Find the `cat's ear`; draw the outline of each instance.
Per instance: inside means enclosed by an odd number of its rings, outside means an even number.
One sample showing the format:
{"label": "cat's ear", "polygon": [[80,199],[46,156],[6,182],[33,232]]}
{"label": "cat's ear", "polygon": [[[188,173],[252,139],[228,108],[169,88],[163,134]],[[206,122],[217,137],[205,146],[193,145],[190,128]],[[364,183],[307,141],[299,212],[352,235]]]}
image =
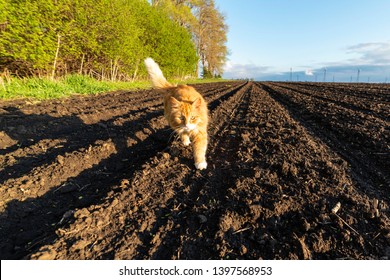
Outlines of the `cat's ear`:
{"label": "cat's ear", "polygon": [[179,101],[175,98],[172,96],[170,97],[171,107],[174,108],[179,108],[180,104],[180,101]]}
{"label": "cat's ear", "polygon": [[201,100],[202,99],[198,98],[196,100],[192,102],[192,105],[193,107],[198,109],[201,105]]}

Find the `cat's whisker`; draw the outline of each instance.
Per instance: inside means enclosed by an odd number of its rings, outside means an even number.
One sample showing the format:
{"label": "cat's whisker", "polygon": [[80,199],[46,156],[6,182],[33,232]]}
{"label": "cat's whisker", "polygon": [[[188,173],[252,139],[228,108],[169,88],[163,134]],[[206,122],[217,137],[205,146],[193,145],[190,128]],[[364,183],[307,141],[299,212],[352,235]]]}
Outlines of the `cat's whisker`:
{"label": "cat's whisker", "polygon": [[172,137],[174,137],[174,141],[178,141],[180,137],[180,135],[182,131],[182,129],[180,128],[175,128],[171,134],[170,133],[169,141],[171,141]]}
{"label": "cat's whisker", "polygon": [[176,141],[178,136],[176,132],[177,131],[173,131],[170,135],[168,142],[171,142],[172,137],[174,137],[174,141]]}

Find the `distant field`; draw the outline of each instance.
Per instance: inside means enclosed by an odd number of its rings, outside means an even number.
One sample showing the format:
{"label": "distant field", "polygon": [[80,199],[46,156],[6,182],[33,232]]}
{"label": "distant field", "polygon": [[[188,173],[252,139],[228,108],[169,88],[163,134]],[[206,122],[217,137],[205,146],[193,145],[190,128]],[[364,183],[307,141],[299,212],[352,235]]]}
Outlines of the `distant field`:
{"label": "distant field", "polygon": [[[194,85],[209,103],[211,122],[209,129],[208,169],[199,172],[194,168],[191,150],[175,140],[163,116],[162,96],[152,90],[120,91],[94,96],[71,96],[63,100],[51,99],[35,103],[28,100],[0,101],[0,259],[384,259],[389,259],[390,233],[389,205],[390,143],[389,127],[390,115],[390,86],[377,84],[288,83],[237,81]],[[342,207],[332,211],[339,202]]]}

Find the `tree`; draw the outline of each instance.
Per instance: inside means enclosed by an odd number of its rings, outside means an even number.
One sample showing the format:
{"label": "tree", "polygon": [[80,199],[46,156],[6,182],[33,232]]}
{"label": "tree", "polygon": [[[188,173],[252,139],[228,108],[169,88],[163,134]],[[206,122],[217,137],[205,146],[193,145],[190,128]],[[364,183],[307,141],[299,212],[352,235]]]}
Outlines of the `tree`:
{"label": "tree", "polygon": [[194,75],[196,66],[198,59],[194,45],[191,40],[191,35],[184,27],[180,26],[169,18],[166,14],[154,6],[152,8],[145,11],[147,13],[140,15],[139,20],[140,24],[145,27],[143,35],[141,37],[144,47],[144,53],[148,56],[153,57],[160,65],[164,72],[168,76],[175,76],[179,77],[187,75],[187,74]]}
{"label": "tree", "polygon": [[192,12],[193,8],[199,5],[200,1],[198,0],[152,0],[152,5],[161,11],[169,15],[172,20],[181,26],[187,28],[191,33],[196,24],[197,20],[195,16]]}
{"label": "tree", "polygon": [[198,52],[202,66],[202,67],[207,69],[211,74],[213,76],[221,75],[223,72],[223,66],[226,61],[228,52],[226,47],[227,35],[227,27],[224,16],[216,9],[214,0],[201,0],[202,2],[196,12],[196,16],[198,20],[198,25],[195,32],[195,38]]}
{"label": "tree", "polygon": [[[206,73],[206,76],[220,76],[223,72],[223,65],[225,64],[228,52],[226,47],[227,35],[227,27],[224,16],[218,10],[215,6],[214,0],[152,0],[152,5],[170,16],[170,18],[182,26],[186,27],[188,31],[192,34],[192,39],[196,47],[198,56],[203,69],[204,69],[202,76]],[[196,72],[198,77],[199,70],[197,66]]]}

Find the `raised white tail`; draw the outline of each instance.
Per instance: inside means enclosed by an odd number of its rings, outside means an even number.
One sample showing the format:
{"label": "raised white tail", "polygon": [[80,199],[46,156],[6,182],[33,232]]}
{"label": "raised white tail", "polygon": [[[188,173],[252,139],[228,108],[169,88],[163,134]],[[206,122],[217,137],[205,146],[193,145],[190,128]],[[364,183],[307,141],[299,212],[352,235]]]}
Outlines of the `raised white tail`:
{"label": "raised white tail", "polygon": [[144,62],[151,80],[154,88],[159,89],[168,88],[173,86],[169,83],[164,76],[158,64],[151,58],[146,58]]}

